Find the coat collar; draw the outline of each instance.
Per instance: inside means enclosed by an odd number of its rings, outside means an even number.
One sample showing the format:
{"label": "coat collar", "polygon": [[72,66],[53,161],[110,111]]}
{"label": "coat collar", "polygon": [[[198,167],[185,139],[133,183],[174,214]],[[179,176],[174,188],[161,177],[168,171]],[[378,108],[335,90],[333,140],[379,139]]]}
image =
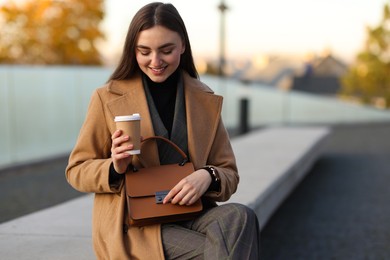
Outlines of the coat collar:
{"label": "coat collar", "polygon": [[[209,152],[220,120],[222,105],[222,96],[214,95],[212,90],[200,81],[183,72],[184,87],[186,107],[186,113],[188,133],[188,141],[189,153],[192,161],[196,167],[200,167],[207,162],[207,155]],[[154,132],[145,94],[141,75],[137,75],[130,80],[112,81],[107,85],[107,90],[111,93],[118,95],[119,97],[109,102],[107,105],[113,117],[127,114],[140,113],[141,117],[141,129],[143,137],[153,136]],[[143,158],[141,153],[140,158],[147,167],[160,164],[156,145],[144,145],[144,154],[148,154],[148,158]]]}
{"label": "coat collar", "polygon": [[215,95],[213,91],[207,86],[198,80],[190,77],[188,74],[184,74],[185,98],[186,99],[188,138],[188,147],[192,162],[193,162],[196,168],[203,167],[207,162],[207,157],[211,148],[220,120],[221,115],[222,103],[223,98],[221,96]]}

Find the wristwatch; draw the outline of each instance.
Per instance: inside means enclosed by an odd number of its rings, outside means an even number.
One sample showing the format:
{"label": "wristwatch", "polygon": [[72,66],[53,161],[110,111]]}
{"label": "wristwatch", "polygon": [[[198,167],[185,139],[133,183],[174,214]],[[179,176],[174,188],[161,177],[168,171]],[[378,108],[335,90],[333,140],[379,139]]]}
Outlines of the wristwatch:
{"label": "wristwatch", "polygon": [[209,189],[212,190],[218,191],[220,188],[220,179],[217,172],[214,167],[208,166],[206,166],[202,168],[205,169],[209,173],[212,180],[211,184]]}

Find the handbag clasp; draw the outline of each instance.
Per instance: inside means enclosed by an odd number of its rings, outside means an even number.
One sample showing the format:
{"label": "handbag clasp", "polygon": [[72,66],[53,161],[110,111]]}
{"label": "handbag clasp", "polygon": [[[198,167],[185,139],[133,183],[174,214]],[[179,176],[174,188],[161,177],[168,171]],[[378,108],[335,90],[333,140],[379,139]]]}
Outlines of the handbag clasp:
{"label": "handbag clasp", "polygon": [[156,205],[157,204],[162,204],[164,199],[169,192],[169,190],[164,190],[166,191],[157,191],[155,194]]}

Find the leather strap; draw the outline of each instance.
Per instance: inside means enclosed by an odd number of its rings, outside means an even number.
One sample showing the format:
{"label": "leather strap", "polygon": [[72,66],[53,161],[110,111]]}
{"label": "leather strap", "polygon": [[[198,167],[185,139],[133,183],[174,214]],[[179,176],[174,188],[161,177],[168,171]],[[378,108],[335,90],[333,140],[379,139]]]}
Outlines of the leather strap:
{"label": "leather strap", "polygon": [[181,155],[183,159],[183,163],[187,162],[188,160],[188,158],[186,154],[174,143],[168,139],[164,137],[160,136],[150,136],[152,137],[148,137],[144,139],[143,138],[141,145],[147,141],[151,140],[155,140],[157,139],[162,140],[169,144]]}

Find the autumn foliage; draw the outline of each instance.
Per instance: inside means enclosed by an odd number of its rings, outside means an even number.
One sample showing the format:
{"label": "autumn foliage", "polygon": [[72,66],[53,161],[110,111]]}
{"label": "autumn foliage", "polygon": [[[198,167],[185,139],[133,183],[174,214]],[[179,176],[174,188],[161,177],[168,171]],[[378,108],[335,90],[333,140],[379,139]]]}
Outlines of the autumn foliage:
{"label": "autumn foliage", "polygon": [[357,55],[356,62],[350,69],[346,76],[342,79],[343,87],[341,94],[346,97],[353,98],[362,103],[373,105],[382,108],[390,108],[390,9],[388,4],[385,4],[383,10],[383,16],[379,25],[375,27],[367,27],[367,38],[364,50],[363,50]]}
{"label": "autumn foliage", "polygon": [[0,7],[0,63],[15,64],[54,64],[83,65],[96,65],[101,64],[100,54],[96,46],[99,40],[104,40],[104,35],[98,27],[103,18],[104,14],[103,10],[104,6],[103,0],[27,0],[17,4],[12,1],[7,2]]}

